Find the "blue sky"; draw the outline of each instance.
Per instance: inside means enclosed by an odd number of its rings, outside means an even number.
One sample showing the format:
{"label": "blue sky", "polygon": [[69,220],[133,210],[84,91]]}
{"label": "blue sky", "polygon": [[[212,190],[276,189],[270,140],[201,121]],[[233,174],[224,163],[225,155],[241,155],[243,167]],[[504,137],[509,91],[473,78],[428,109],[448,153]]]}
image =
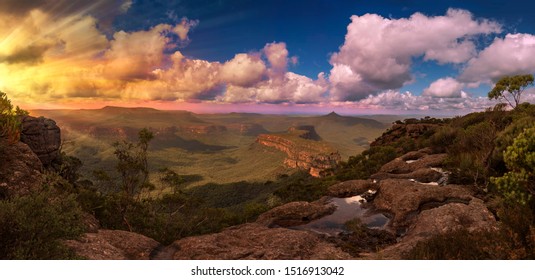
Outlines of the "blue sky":
{"label": "blue sky", "polygon": [[[188,56],[213,61],[224,62],[233,58],[236,53],[261,49],[268,42],[285,42],[290,53],[299,58],[299,63],[290,69],[295,72],[313,78],[320,72],[328,72],[331,67],[329,63],[329,54],[336,52],[343,42],[351,16],[373,13],[389,18],[401,18],[408,17],[417,12],[430,16],[444,15],[449,8],[467,9],[477,18],[493,19],[503,25],[504,32],[535,33],[535,3],[528,1],[505,1],[501,0],[479,1],[417,1],[389,0],[385,1],[341,0],[334,1],[329,0],[287,1],[282,0],[262,1],[238,0],[198,1],[135,0],[129,12],[116,18],[115,28],[131,31],[148,28],[162,22],[172,23],[182,17],[199,20],[199,25],[191,31],[189,44],[180,51]],[[439,65],[416,58],[412,73],[425,73],[426,77],[419,78],[416,83],[403,87],[402,90],[408,90],[419,93],[434,80],[458,71],[454,65]],[[483,95],[489,87],[483,87],[476,92]]]}
{"label": "blue sky", "polygon": [[[147,105],[165,108],[222,108],[265,111],[320,112],[335,110],[345,113],[455,113],[480,110],[495,104],[484,97],[493,84],[502,75],[535,73],[535,3],[523,1],[357,1],[310,0],[306,1],[190,0],[56,0],[3,0],[0,7],[7,22],[0,29],[0,89],[12,93],[14,100],[33,107],[46,103],[49,107],[119,105]],[[535,101],[534,96],[526,95],[526,101]]]}

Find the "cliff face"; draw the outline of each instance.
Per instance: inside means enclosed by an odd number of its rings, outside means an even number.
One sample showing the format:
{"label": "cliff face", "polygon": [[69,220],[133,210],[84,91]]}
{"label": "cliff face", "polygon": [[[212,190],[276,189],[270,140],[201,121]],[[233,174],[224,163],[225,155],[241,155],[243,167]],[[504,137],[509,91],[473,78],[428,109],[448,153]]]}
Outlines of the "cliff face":
{"label": "cliff face", "polygon": [[21,120],[22,126],[21,133],[19,142],[12,144],[8,144],[2,139],[0,139],[0,199],[10,197],[29,194],[30,192],[38,190],[41,186],[43,181],[43,170],[59,159],[60,155],[61,137],[60,129],[53,120],[42,117],[23,116]]}
{"label": "cliff face", "polygon": [[301,139],[301,141],[294,141],[283,136],[270,134],[260,134],[257,139],[256,142],[262,145],[275,148],[287,154],[287,157],[284,162],[288,167],[306,170],[313,176],[320,177],[322,172],[327,169],[334,168],[341,160],[340,153],[331,151],[325,148],[321,149],[317,143],[311,142]]}

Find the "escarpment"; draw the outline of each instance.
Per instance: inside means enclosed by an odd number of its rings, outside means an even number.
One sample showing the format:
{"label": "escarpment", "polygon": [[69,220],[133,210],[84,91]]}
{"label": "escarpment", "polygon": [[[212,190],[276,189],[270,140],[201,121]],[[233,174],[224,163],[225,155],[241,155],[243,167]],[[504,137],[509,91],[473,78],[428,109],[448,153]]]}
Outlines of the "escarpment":
{"label": "escarpment", "polygon": [[267,147],[272,147],[285,153],[287,157],[284,161],[285,165],[291,168],[295,168],[308,171],[312,176],[321,177],[323,171],[336,167],[341,160],[340,154],[326,144],[321,142],[309,139],[310,138],[318,139],[319,135],[314,130],[307,126],[308,130],[304,130],[297,128],[290,128],[289,133],[283,134],[260,134],[257,138],[256,142]]}

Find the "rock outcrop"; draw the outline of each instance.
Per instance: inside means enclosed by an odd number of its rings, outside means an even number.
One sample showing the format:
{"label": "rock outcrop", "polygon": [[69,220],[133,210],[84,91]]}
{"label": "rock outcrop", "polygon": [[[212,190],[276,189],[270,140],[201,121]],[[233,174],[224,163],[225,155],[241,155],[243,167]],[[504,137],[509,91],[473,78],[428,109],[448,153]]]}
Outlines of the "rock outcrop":
{"label": "rock outcrop", "polygon": [[466,187],[455,185],[440,186],[423,184],[400,179],[388,179],[380,182],[376,196],[373,203],[378,210],[385,211],[393,215],[390,226],[394,229],[400,229],[409,225],[411,219],[424,209],[434,207],[453,202],[463,203],[468,204],[473,198],[470,191]]}
{"label": "rock outcrop", "polygon": [[56,121],[42,117],[37,118],[30,116],[24,116],[22,119],[21,142],[27,144],[38,157],[44,166],[48,166],[60,157],[61,135],[60,128],[56,125]]}
{"label": "rock outcrop", "polygon": [[443,125],[440,123],[428,123],[415,120],[410,120],[403,123],[397,123],[393,124],[391,128],[385,132],[385,133],[370,144],[370,147],[387,145],[395,143],[398,140],[404,137],[408,137],[413,139],[417,139],[425,134],[431,134]]}
{"label": "rock outcrop", "polygon": [[334,205],[330,204],[327,200],[323,199],[311,203],[302,201],[288,203],[270,210],[260,215],[255,222],[269,227],[281,226],[279,227],[290,227],[304,224],[332,213],[335,209]]}
{"label": "rock outcrop", "polygon": [[255,223],[250,223],[229,228],[219,233],[185,238],[177,241],[163,250],[154,258],[158,259],[167,257],[177,260],[182,259],[195,260],[202,259],[206,260],[213,259],[244,260],[288,260],[311,259],[350,259],[351,255],[343,251],[332,243],[327,241],[320,236],[311,232],[279,228],[271,228]]}
{"label": "rock outcrop", "polygon": [[43,176],[42,174],[43,166],[40,160],[35,153],[31,150],[29,146],[21,142],[10,145],[4,145],[0,144],[3,148],[0,154],[0,198],[11,197],[17,195],[26,195],[40,188],[43,181]]}
{"label": "rock outcrop", "polygon": [[447,181],[446,173],[438,168],[442,167],[444,161],[447,157],[447,154],[431,154],[431,150],[423,149],[418,151],[410,152],[387,163],[381,167],[378,173],[372,175],[370,178],[375,180],[394,179],[408,179],[422,183],[430,183],[435,182],[438,184],[445,184]]}
{"label": "rock outcrop", "polygon": [[346,197],[350,197],[363,194],[369,190],[377,190],[378,184],[373,183],[373,181],[369,180],[350,180],[346,181],[330,186],[328,189],[327,195],[334,197],[344,198]]}
{"label": "rock outcrop", "polygon": [[150,238],[140,234],[118,230],[99,230],[95,233],[87,233],[78,240],[68,240],[64,242],[69,248],[73,249],[76,254],[82,257],[92,260],[148,260],[152,252],[160,246],[158,242]]}
{"label": "rock outcrop", "polygon": [[256,142],[262,145],[275,148],[287,154],[287,157],[284,162],[285,165],[291,168],[303,169],[309,172],[312,176],[319,177],[321,176],[323,171],[329,169],[336,167],[341,160],[341,155],[337,152],[333,151],[325,145],[320,142],[299,138],[299,140],[293,140],[289,137],[273,134],[260,134],[257,138]]}
{"label": "rock outcrop", "polygon": [[470,232],[487,231],[497,230],[497,223],[494,217],[482,201],[476,198],[472,198],[469,203],[449,203],[438,207],[423,211],[418,215],[414,219],[406,233],[398,243],[379,252],[376,257],[374,254],[371,258],[376,258],[379,256],[384,259],[401,259],[416,246],[419,241],[423,241],[437,234],[442,234],[461,229],[464,229]]}

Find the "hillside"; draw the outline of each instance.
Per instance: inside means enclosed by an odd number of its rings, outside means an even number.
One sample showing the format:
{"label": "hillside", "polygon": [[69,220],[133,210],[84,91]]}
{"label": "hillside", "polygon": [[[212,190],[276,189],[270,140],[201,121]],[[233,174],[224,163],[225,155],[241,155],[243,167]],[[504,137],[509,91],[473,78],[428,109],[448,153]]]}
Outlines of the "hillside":
{"label": "hillside", "polygon": [[[82,174],[91,180],[93,170],[113,170],[113,151],[111,144],[118,140],[136,141],[138,130],[147,127],[156,135],[150,146],[151,151],[152,171],[167,167],[183,174],[198,175],[203,178],[196,185],[212,182],[229,183],[240,181],[252,181],[275,180],[279,175],[294,172],[295,164],[290,169],[285,153],[258,145],[258,135],[283,135],[292,136],[286,132],[293,127],[314,127],[314,137],[318,140],[315,146],[329,147],[327,154],[339,152],[342,160],[362,151],[378,136],[384,131],[385,126],[377,121],[354,117],[344,117],[333,113],[323,116],[299,116],[267,115],[247,113],[213,114],[196,114],[185,111],[163,111],[150,108],[125,108],[108,106],[101,109],[81,110],[33,110],[32,114],[45,116],[54,119],[62,129],[63,139],[63,152],[83,160]],[[307,141],[297,141],[293,148],[307,150]],[[318,151],[313,149],[312,154],[317,155]]]}

